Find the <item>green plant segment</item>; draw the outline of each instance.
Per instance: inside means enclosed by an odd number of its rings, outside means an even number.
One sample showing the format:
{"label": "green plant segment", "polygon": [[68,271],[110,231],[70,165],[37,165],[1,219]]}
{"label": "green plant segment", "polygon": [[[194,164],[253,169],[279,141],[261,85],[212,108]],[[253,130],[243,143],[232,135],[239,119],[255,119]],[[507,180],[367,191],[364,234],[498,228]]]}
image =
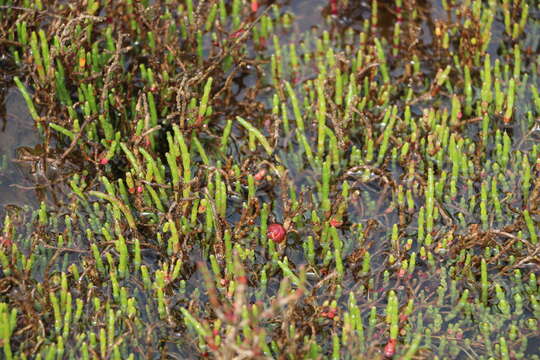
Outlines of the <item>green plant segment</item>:
{"label": "green plant segment", "polygon": [[[466,359],[539,359],[540,293],[540,178],[539,129],[540,8],[534,1],[434,1],[423,7],[412,1],[371,2],[365,18],[348,27],[345,16],[359,6],[345,0],[323,2],[324,25],[297,36],[293,30],[301,20],[284,5],[255,0],[163,1],[87,1],[82,5],[0,0],[0,44],[18,70],[12,81],[21,92],[46,143],[55,138],[63,160],[75,163],[78,170],[64,181],[68,194],[55,205],[43,201],[41,208],[6,212],[0,237],[0,347],[6,359],[116,359],[175,357],[330,359]],[[266,233],[278,222],[287,236],[276,241]],[[446,13],[434,20],[434,7]]]}

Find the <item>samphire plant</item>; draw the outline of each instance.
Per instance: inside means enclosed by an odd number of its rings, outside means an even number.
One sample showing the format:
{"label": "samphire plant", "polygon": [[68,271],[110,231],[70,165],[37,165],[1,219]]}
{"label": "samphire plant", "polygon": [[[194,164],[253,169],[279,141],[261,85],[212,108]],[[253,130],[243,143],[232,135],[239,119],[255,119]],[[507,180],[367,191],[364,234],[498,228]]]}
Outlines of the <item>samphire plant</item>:
{"label": "samphire plant", "polygon": [[[540,7],[535,1],[489,0],[373,1],[369,4],[348,0],[290,2],[318,9],[315,21],[285,1],[241,0],[72,1],[0,0],[0,48],[5,68],[0,69],[1,87],[18,87],[43,140],[42,152],[24,160],[64,171],[55,178],[35,185],[43,196],[40,208],[5,208],[0,241],[0,350],[4,359],[133,359],[137,358],[298,359],[540,359],[539,215],[540,193],[539,123]],[[312,21],[318,26],[302,33],[299,29]]]}

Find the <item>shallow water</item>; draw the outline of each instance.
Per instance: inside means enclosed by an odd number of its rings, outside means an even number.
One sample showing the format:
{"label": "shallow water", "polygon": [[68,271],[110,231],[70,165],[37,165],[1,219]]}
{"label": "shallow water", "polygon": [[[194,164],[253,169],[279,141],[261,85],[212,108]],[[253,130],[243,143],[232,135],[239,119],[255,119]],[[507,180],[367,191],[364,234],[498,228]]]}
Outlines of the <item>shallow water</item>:
{"label": "shallow water", "polygon": [[0,216],[7,206],[37,205],[38,201],[36,190],[23,188],[20,186],[31,187],[33,184],[31,173],[31,164],[20,163],[15,161],[18,157],[18,150],[27,147],[31,148],[41,144],[40,136],[36,128],[23,98],[18,89],[14,85],[6,90],[4,97],[0,104],[0,159],[5,160],[5,165],[0,170]]}

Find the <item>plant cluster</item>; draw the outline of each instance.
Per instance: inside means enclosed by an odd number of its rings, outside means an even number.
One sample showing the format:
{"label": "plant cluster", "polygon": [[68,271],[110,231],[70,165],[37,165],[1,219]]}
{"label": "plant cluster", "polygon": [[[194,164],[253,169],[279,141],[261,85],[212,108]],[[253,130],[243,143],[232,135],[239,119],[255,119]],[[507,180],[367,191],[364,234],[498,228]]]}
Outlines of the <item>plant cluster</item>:
{"label": "plant cluster", "polygon": [[[0,0],[0,51],[6,53],[0,79],[19,88],[44,143],[42,152],[24,160],[39,163],[47,180],[38,186],[48,194],[37,210],[29,207],[5,211],[0,240],[0,351],[5,359],[132,359],[136,358],[299,359],[539,359],[540,283],[540,141],[540,6],[533,0],[372,1],[368,8],[352,0],[319,2],[324,23],[302,34],[296,31],[303,19],[283,1],[227,0],[80,0],[76,1]],[[68,169],[52,181],[47,168]]]}

